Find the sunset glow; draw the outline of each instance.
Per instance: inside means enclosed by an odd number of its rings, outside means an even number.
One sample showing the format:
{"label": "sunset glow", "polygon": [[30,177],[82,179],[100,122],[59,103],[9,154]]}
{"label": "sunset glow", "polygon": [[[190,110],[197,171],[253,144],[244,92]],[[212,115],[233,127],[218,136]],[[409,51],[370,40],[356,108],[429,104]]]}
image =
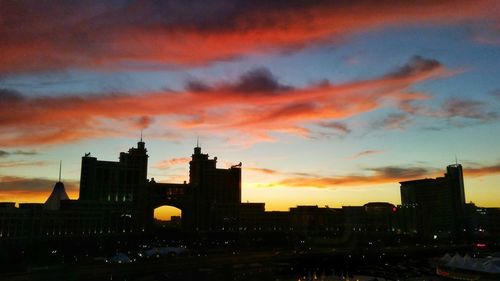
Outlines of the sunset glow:
{"label": "sunset glow", "polygon": [[[399,181],[442,176],[447,165],[458,161],[464,168],[466,201],[481,206],[500,206],[500,86],[498,76],[500,69],[500,1],[420,1],[416,2],[366,1],[348,4],[325,1],[211,1],[210,5],[203,1],[114,1],[110,2],[36,1],[0,1],[0,201],[19,202],[44,202],[54,186],[62,159],[62,178],[70,199],[78,198],[81,157],[88,152],[99,159],[116,161],[120,152],[136,145],[142,133],[149,154],[148,177],[160,182],[181,183],[189,178],[188,164],[198,137],[204,152],[218,157],[218,166],[225,169],[242,161],[242,202],[266,202],[266,210],[284,210],[297,205],[343,206],[379,202],[400,204]],[[159,209],[157,217],[166,218],[181,213],[177,208]]]}

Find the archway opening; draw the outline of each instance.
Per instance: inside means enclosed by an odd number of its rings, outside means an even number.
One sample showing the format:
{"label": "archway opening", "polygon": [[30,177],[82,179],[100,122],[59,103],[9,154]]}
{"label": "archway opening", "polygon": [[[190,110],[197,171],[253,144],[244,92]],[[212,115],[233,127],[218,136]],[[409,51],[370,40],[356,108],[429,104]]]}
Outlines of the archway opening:
{"label": "archway opening", "polygon": [[155,220],[164,222],[171,221],[171,222],[180,221],[181,215],[181,210],[175,207],[169,206],[160,206],[162,207],[155,208],[154,211],[154,218]]}

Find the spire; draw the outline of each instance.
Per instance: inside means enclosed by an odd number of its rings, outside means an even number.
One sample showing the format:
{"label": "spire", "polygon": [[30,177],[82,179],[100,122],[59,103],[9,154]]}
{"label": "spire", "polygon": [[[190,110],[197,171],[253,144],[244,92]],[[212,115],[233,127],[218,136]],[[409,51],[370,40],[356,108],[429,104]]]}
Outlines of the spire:
{"label": "spire", "polygon": [[143,141],[143,129],[141,129],[140,136],[140,140],[137,144],[137,148],[140,150],[145,150],[145,143]]}
{"label": "spire", "polygon": [[197,137],[197,141],[196,146],[194,149],[194,154],[198,155],[201,154],[201,149],[199,145],[199,137]]}
{"label": "spire", "polygon": [[62,160],[60,160],[59,175],[59,182],[61,182],[61,172],[62,164]]}

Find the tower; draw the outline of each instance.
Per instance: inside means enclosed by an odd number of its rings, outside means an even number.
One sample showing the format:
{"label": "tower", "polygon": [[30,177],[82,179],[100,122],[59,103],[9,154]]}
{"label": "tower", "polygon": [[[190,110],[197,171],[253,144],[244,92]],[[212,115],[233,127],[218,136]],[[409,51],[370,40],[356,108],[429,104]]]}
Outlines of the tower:
{"label": "tower", "polygon": [[423,179],[400,182],[401,186],[400,188],[401,192],[402,211],[406,216],[404,220],[406,230],[410,232],[417,232],[424,235],[451,235],[460,238],[466,225],[465,220],[465,201],[464,186],[462,168],[460,164],[456,163],[447,166],[445,176],[432,179]]}
{"label": "tower", "polygon": [[445,176],[447,186],[449,190],[451,197],[452,208],[454,216],[454,232],[458,233],[462,232],[465,227],[465,197],[462,166],[457,163],[452,165],[448,165]]}
{"label": "tower", "polygon": [[208,154],[203,154],[198,142],[190,161],[189,186],[186,193],[185,207],[182,214],[184,227],[188,230],[222,230],[227,229],[228,224],[235,225],[237,218],[237,212],[241,199],[241,166],[237,165],[227,169],[219,169],[216,167],[217,161],[217,157],[210,159]]}
{"label": "tower", "polygon": [[144,191],[147,181],[147,171],[148,157],[146,148],[141,135],[141,140],[137,143],[137,147],[130,148],[127,153],[124,152],[120,153],[119,163],[120,169],[120,173],[119,177],[120,181],[119,187],[118,196],[123,202],[130,202],[130,201],[138,203],[144,200],[145,190]]}
{"label": "tower", "polygon": [[44,204],[44,209],[49,210],[59,210],[61,200],[69,200],[69,198],[66,192],[63,182],[61,182],[61,173],[62,161],[60,161],[59,174],[59,179],[57,183],[55,185],[51,194]]}

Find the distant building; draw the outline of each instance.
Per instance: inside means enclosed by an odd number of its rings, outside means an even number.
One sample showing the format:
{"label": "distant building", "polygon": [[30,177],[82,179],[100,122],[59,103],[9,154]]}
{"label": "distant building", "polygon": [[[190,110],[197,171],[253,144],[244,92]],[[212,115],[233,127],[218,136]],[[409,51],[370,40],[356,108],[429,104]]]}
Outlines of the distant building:
{"label": "distant building", "polygon": [[342,212],[338,209],[326,207],[322,208],[317,206],[298,206],[290,209],[291,228],[295,231],[305,233],[319,233],[330,232],[339,233],[344,223]]}
{"label": "distant building", "polygon": [[142,139],[134,148],[120,154],[119,161],[101,161],[87,153],[82,158],[79,200],[69,200],[63,184],[59,179],[45,203],[22,203],[17,208],[14,202],[0,202],[0,243],[9,242],[41,241],[50,239],[110,236],[148,232],[152,229],[154,221],[154,209],[165,205],[179,208],[182,213],[181,217],[174,217],[168,227],[181,226],[185,232],[268,232],[272,235],[283,233],[294,233],[289,237],[335,237],[338,243],[348,243],[388,241],[401,233],[431,237],[437,236],[442,237],[459,236],[467,226],[480,238],[484,237],[494,239],[500,232],[499,226],[500,208],[479,208],[472,204],[465,204],[464,188],[461,164],[449,165],[444,176],[433,179],[423,179],[401,182],[401,197],[402,205],[398,208],[392,204],[384,202],[371,202],[361,206],[345,206],[338,208],[311,206],[297,206],[285,211],[265,211],[265,203],[241,203],[241,163],[226,169],[217,168],[217,156],[211,159],[208,154],[202,154],[200,146],[195,146],[189,166],[189,181],[182,183],[158,183],[154,179],[148,180],[147,175],[148,154]]}
{"label": "distant building", "polygon": [[433,179],[423,179],[400,182],[401,200],[402,205],[399,210],[401,217],[401,225],[404,232],[428,236],[446,237],[459,235],[464,231],[465,223],[465,200],[462,168],[461,164],[447,165],[447,171],[444,176]]}
{"label": "distant building", "polygon": [[239,206],[241,202],[241,164],[235,165],[228,169],[219,169],[216,167],[217,161],[217,157],[210,159],[208,154],[201,154],[201,148],[197,146],[194,150],[190,163],[189,180],[184,197],[185,197],[182,216],[183,216],[183,224],[187,229],[200,231],[213,230],[225,230],[237,228]]}
{"label": "distant building", "polygon": [[476,207],[473,203],[469,203],[466,208],[467,220],[467,224],[473,236],[477,238],[479,241],[483,242],[492,240],[498,244],[500,244],[500,208],[492,208]]}
{"label": "distant building", "polygon": [[137,202],[141,199],[141,194],[145,194],[145,188],[147,181],[147,170],[148,156],[145,147],[145,143],[141,140],[138,144],[137,148],[130,148],[128,153],[120,152],[119,162],[107,161],[101,161],[94,157],[90,157],[90,153],[85,155],[82,159],[80,183],[80,195],[79,200],[118,202]]}
{"label": "distant building", "polygon": [[241,203],[239,209],[239,230],[244,231],[256,231],[261,230],[264,224],[265,214],[266,214],[265,209],[265,203]]}
{"label": "distant building", "polygon": [[145,143],[141,140],[136,146],[120,154],[119,161],[101,161],[87,153],[82,158],[80,185],[80,195],[78,200],[69,200],[63,184],[60,180],[56,183],[50,196],[44,204],[21,204],[17,209],[14,203],[0,203],[0,240],[15,239],[27,240],[74,236],[81,237],[105,235],[118,235],[147,232],[151,229],[154,221],[154,209],[164,205],[174,206],[182,210],[181,225],[187,231],[234,231],[238,229],[241,197],[241,163],[228,169],[220,169],[216,168],[217,158],[209,159],[208,154],[202,154],[200,146],[195,147],[190,165],[189,183],[160,183],[147,179],[147,169],[148,157]]}
{"label": "distant building", "polygon": [[61,201],[64,200],[69,200],[69,198],[66,192],[63,182],[59,181],[55,184],[55,185],[51,194],[44,204],[44,208],[48,210],[58,210],[60,209]]}

